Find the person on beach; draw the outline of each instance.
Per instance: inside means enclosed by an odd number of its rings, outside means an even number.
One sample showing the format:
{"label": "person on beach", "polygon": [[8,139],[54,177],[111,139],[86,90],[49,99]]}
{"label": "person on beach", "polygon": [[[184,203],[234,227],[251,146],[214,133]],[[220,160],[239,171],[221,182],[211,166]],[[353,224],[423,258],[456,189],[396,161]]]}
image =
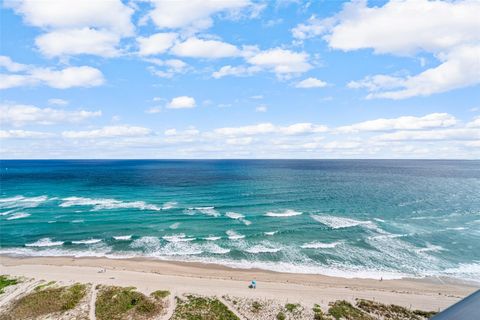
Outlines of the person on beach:
{"label": "person on beach", "polygon": [[256,280],[252,280],[251,283],[251,288],[256,289]]}

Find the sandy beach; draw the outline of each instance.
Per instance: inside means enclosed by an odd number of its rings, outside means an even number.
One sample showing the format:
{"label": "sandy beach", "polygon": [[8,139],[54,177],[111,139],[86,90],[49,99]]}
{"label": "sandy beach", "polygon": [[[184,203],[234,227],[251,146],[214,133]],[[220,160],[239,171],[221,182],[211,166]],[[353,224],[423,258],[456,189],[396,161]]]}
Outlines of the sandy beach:
{"label": "sandy beach", "polygon": [[[239,297],[276,300],[282,303],[290,302],[294,303],[299,302],[307,306],[318,304],[326,307],[329,302],[340,299],[351,301],[360,298],[395,304],[409,308],[438,311],[445,308],[478,289],[475,285],[458,283],[444,279],[406,279],[394,280],[350,279],[318,275],[279,273],[253,269],[233,269],[218,265],[194,263],[186,263],[139,259],[73,258],[64,257],[16,258],[0,256],[0,273],[15,276],[21,276],[50,281],[52,280],[68,284],[77,282],[123,286],[133,286],[143,293],[149,293],[157,289],[168,290],[176,295],[191,293],[202,295],[217,296],[229,295]],[[259,284],[256,290],[248,288],[248,282],[255,278]],[[104,268],[107,272],[98,272]]]}

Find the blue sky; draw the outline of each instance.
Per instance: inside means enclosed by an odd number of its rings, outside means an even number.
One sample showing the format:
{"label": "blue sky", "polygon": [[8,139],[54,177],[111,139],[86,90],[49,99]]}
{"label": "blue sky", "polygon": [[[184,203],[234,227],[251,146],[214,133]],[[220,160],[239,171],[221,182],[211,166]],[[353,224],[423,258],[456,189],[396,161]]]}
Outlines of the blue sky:
{"label": "blue sky", "polygon": [[106,1],[6,0],[1,7],[0,98],[0,158],[262,158],[479,158],[480,152],[480,1],[475,1],[266,1],[233,0],[227,1]]}

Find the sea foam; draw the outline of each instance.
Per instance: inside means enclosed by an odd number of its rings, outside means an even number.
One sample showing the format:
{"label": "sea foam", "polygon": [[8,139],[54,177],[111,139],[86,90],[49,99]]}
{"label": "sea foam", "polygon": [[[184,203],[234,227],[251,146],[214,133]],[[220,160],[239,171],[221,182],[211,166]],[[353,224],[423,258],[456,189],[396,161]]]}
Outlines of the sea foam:
{"label": "sea foam", "polygon": [[72,244],[93,244],[98,243],[102,241],[101,239],[86,239],[88,240],[84,240],[72,241]]}
{"label": "sea foam", "polygon": [[232,230],[228,230],[227,232],[226,230],[226,234],[227,234],[229,239],[232,240],[237,240],[245,238],[245,235],[242,235]]}
{"label": "sea foam", "polygon": [[91,211],[107,210],[116,209],[129,209],[148,210],[159,211],[163,209],[155,205],[145,203],[144,201],[139,201],[127,202],[114,199],[104,199],[102,198],[96,199],[80,197],[68,197],[61,200],[63,201],[60,205],[60,207],[85,206],[92,206]]}
{"label": "sea foam", "polygon": [[43,238],[33,243],[25,244],[26,247],[44,247],[59,246],[63,245],[64,242],[62,241],[53,241],[49,238]]}
{"label": "sea foam", "polygon": [[288,217],[302,215],[302,212],[297,211],[289,209],[288,209],[281,212],[273,212],[273,211],[265,213],[265,216],[272,217]]}
{"label": "sea foam", "polygon": [[19,213],[12,214],[11,216],[7,217],[6,221],[7,220],[13,220],[29,217],[30,215],[30,214],[22,212],[17,212]]}
{"label": "sea foam", "polygon": [[311,242],[307,243],[301,245],[301,248],[308,249],[312,249],[329,248],[335,248],[338,244],[339,246],[340,242],[324,243],[316,241]]}
{"label": "sea foam", "polygon": [[319,222],[331,228],[336,229],[352,227],[360,225],[372,225],[374,224],[370,221],[361,221],[348,218],[334,216],[322,215],[311,215],[312,218],[318,222]]}

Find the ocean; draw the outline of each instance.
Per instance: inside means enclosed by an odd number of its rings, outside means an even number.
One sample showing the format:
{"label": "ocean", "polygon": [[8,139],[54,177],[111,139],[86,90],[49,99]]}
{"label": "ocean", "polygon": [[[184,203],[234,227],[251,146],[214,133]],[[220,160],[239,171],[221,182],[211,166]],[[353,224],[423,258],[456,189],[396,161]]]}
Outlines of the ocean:
{"label": "ocean", "polygon": [[30,160],[1,160],[0,165],[0,254],[19,256],[62,256],[119,258],[138,257],[166,260],[216,263],[238,268],[259,268],[276,271],[365,278],[446,277],[478,282],[480,278],[480,161],[406,160]]}

